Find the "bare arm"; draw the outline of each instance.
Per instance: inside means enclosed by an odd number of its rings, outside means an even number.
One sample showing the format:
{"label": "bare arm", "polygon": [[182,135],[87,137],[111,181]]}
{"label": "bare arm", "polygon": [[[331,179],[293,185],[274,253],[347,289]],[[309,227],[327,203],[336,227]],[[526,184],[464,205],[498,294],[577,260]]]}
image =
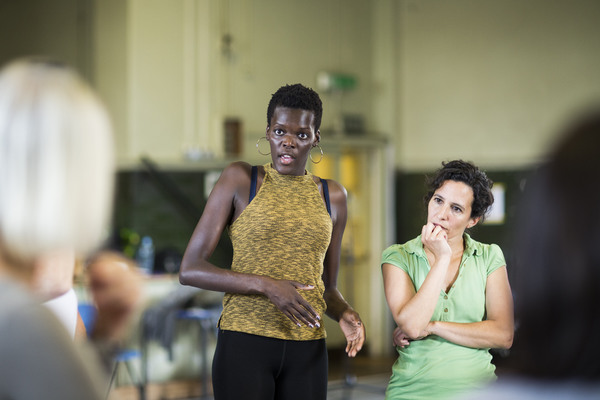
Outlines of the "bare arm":
{"label": "bare arm", "polygon": [[445,231],[428,224],[422,229],[422,238],[424,245],[430,249],[435,256],[435,260],[420,289],[416,292],[412,281],[406,272],[391,264],[383,264],[382,269],[386,299],[395,321],[399,328],[411,339],[423,338],[423,332],[427,328],[435,309],[450,261],[451,252],[446,240]]}
{"label": "bare arm", "polygon": [[63,295],[73,287],[73,282],[75,263],[75,255],[73,250],[65,250],[63,251],[58,251],[46,254],[38,259],[35,266],[33,278],[31,284],[33,290],[43,301],[47,301]]}
{"label": "bare arm", "polygon": [[308,302],[299,294],[297,290],[309,290],[314,287],[297,282],[285,280],[279,280],[265,276],[240,273],[218,267],[208,261],[216,247],[220,237],[228,224],[232,223],[248,204],[250,181],[251,166],[246,163],[237,162],[230,165],[226,168],[210,194],[203,213],[194,231],[184,254],[179,275],[180,283],[204,289],[216,291],[243,294],[259,294],[268,297],[284,314],[298,325],[302,323],[309,326],[318,324],[318,316]]}
{"label": "bare arm", "polygon": [[242,203],[243,208],[248,204],[243,204],[240,193],[245,185],[245,180],[249,180],[246,166],[241,163],[234,163],[227,167],[224,171],[210,194],[202,215],[190,239],[183,257],[179,275],[180,283],[204,289],[225,292],[248,294],[264,294],[264,277],[238,273],[218,267],[208,261],[218,243],[219,239],[226,227],[232,220],[237,207]]}
{"label": "bare arm", "polygon": [[[493,272],[488,278],[486,284],[486,307],[487,317],[485,321],[470,323],[460,323],[436,321],[431,321],[417,335],[412,331],[410,336],[400,325],[394,333],[395,344],[403,347],[409,344],[406,339],[414,340],[423,338],[431,334],[435,334],[447,340],[459,345],[476,348],[511,348],[514,331],[513,307],[512,296],[505,266]],[[405,272],[390,264],[384,264],[384,280],[388,305],[395,297],[396,291],[401,297],[403,293],[410,292],[414,293],[413,283]]]}
{"label": "bare arm", "polygon": [[507,349],[511,347],[514,333],[513,302],[506,267],[502,266],[488,276],[486,284],[486,309],[487,317],[484,321],[472,323],[458,323],[435,321],[430,323],[427,329],[430,334],[434,334],[459,345],[476,348],[500,348]]}
{"label": "bare arm", "polygon": [[346,351],[349,356],[353,357],[361,350],[365,340],[366,334],[365,327],[361,320],[359,315],[347,302],[337,288],[337,277],[340,263],[341,245],[343,235],[345,228],[347,216],[346,191],[340,184],[334,181],[328,180],[330,192],[330,197],[333,225],[332,238],[324,260],[324,265],[323,280],[325,288],[324,298],[327,305],[327,315],[333,319],[338,321],[347,341]]}

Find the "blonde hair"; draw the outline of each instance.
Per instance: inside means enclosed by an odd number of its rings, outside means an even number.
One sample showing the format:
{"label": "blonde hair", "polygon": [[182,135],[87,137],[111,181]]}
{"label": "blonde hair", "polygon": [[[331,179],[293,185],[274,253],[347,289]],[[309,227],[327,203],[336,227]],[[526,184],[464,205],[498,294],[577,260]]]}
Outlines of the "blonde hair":
{"label": "blonde hair", "polygon": [[28,59],[13,62],[0,71],[0,252],[5,258],[22,263],[31,263],[39,256],[53,250],[65,248],[75,249],[78,255],[84,255],[99,245],[107,228],[111,209],[114,174],[112,131],[107,113],[94,92],[68,67],[49,61]]}

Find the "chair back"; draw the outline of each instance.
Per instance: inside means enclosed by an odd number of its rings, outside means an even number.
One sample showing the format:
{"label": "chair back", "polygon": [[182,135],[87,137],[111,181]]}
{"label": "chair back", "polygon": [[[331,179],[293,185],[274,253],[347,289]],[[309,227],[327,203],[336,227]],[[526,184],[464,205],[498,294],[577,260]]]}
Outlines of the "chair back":
{"label": "chair back", "polygon": [[97,313],[97,309],[93,304],[89,303],[80,303],[78,306],[78,310],[83,322],[86,329],[87,335],[89,336],[93,330],[95,324]]}

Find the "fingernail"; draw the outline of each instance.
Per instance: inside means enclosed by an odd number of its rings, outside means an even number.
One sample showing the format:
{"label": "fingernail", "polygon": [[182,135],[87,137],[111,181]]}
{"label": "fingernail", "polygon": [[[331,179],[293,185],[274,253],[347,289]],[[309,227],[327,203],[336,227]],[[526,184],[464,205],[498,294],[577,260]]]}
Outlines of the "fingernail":
{"label": "fingernail", "polygon": [[320,325],[317,321],[316,326],[318,329],[320,326]]}
{"label": "fingernail", "polygon": [[310,329],[311,328],[314,328],[313,324],[309,324]]}

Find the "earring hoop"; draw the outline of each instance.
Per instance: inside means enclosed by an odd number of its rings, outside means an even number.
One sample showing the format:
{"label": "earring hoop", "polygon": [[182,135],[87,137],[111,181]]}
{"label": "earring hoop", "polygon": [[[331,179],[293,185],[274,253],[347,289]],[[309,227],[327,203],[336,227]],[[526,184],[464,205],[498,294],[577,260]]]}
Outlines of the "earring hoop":
{"label": "earring hoop", "polygon": [[[311,148],[311,149],[309,153],[309,157],[311,161],[315,164],[317,164],[321,162],[324,156],[324,154],[323,150],[319,144],[316,145]],[[312,150],[316,147],[318,147],[320,152],[320,158],[316,162],[312,157]]]}
{"label": "earring hoop", "polygon": [[256,146],[258,153],[264,156],[270,155],[271,154],[270,151],[268,153],[264,153],[260,151],[259,144],[262,139],[267,140],[266,137],[263,136],[258,139],[256,143]]}

